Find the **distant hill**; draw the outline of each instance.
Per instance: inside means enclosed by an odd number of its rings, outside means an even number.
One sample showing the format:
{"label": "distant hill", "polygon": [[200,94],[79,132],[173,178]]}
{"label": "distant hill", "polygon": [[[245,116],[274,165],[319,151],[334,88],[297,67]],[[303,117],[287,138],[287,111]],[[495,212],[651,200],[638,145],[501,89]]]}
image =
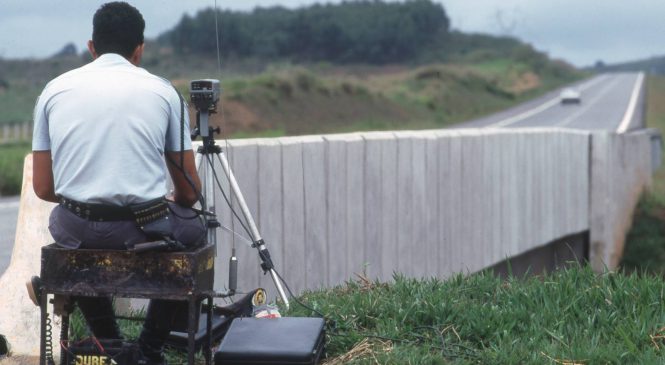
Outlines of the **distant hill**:
{"label": "distant hill", "polygon": [[[251,12],[203,10],[194,16],[185,15],[173,29],[147,42],[142,64],[147,70],[169,79],[187,97],[189,80],[203,78],[221,79],[223,91],[220,113],[213,116],[211,123],[222,127],[225,136],[270,136],[346,132],[351,131],[438,128],[484,115],[506,108],[587,75],[565,62],[551,59],[545,54],[515,38],[463,33],[449,29],[449,20],[442,5],[428,0],[385,3],[373,0],[309,6],[293,10],[282,8],[258,8]],[[36,97],[47,82],[61,73],[90,61],[89,54],[76,54],[76,49],[68,45],[52,58],[41,60],[0,60],[0,123],[29,122]],[[220,43],[221,69],[218,65],[215,34],[215,17],[218,21]]]}
{"label": "distant hill", "polygon": [[615,64],[606,65],[602,63],[597,63],[594,68],[595,71],[630,71],[634,72],[641,71],[654,75],[665,75],[665,56],[657,56],[646,59]]}

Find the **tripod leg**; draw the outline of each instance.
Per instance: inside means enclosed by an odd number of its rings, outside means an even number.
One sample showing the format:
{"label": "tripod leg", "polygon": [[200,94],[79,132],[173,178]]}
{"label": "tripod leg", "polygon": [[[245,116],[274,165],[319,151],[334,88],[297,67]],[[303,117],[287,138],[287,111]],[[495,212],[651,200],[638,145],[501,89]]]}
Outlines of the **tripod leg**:
{"label": "tripod leg", "polygon": [[[210,158],[210,153],[204,151],[197,153],[196,159],[198,168],[197,170],[200,178],[203,184],[202,190],[204,206],[201,206],[202,210],[212,213],[213,217],[216,213],[215,202],[215,192],[214,169],[214,160]],[[208,227],[207,240],[209,244],[216,244],[216,232],[217,224],[212,224],[212,226],[208,220]]]}
{"label": "tripod leg", "polygon": [[248,225],[249,232],[254,245],[259,251],[259,255],[262,262],[262,267],[265,272],[270,272],[271,276],[280,296],[285,304],[286,308],[289,308],[289,300],[285,293],[281,282],[273,268],[267,248],[265,247],[265,243],[260,234],[242,193],[237,182],[226,157],[223,152],[219,152],[217,156],[222,166],[230,185],[231,190],[239,205],[242,213]]}

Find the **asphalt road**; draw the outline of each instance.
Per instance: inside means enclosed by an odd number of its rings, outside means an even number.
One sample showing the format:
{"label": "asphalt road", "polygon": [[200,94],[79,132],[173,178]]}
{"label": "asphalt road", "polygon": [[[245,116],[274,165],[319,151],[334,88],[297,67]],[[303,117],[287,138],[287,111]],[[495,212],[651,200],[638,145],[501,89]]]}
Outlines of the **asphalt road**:
{"label": "asphalt road", "polygon": [[[640,123],[642,110],[643,94],[641,86],[643,77],[635,73],[622,73],[620,74],[604,74],[574,84],[581,92],[581,103],[577,105],[561,105],[559,97],[560,90],[556,90],[540,97],[507,110],[492,115],[456,125],[452,128],[511,128],[534,127],[561,127],[592,130],[604,129],[609,130],[622,130],[642,127]],[[4,272],[10,261],[13,246],[18,210],[18,197],[0,198],[0,274]]]}
{"label": "asphalt road", "polygon": [[644,95],[642,86],[644,77],[636,73],[618,73],[614,74],[602,74],[572,85],[581,92],[581,104],[561,104],[559,97],[560,89],[556,90],[536,99],[504,111],[468,122],[456,125],[451,128],[511,128],[534,127],[560,127],[589,130],[611,130],[624,131],[628,129],[641,127],[642,105]]}
{"label": "asphalt road", "polygon": [[0,198],[0,274],[3,273],[9,264],[12,252],[19,205],[19,197],[10,197],[6,198]]}

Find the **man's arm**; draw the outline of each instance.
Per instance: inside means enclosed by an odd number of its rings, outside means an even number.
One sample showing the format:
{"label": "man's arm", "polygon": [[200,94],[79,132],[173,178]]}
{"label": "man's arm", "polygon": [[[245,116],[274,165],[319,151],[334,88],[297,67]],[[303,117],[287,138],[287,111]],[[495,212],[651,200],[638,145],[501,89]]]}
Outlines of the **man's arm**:
{"label": "man's arm", "polygon": [[51,151],[33,151],[33,189],[38,197],[44,200],[52,202],[58,202],[58,198],[55,194],[52,166]]}
{"label": "man's arm", "polygon": [[[169,172],[173,182],[174,188],[174,198],[175,202],[183,206],[191,207],[197,202],[199,194],[201,190],[201,183],[196,169],[193,150],[186,150],[182,152],[166,152],[166,160]],[[195,186],[195,191],[183,172],[184,171]],[[181,157],[185,166],[180,167]]]}

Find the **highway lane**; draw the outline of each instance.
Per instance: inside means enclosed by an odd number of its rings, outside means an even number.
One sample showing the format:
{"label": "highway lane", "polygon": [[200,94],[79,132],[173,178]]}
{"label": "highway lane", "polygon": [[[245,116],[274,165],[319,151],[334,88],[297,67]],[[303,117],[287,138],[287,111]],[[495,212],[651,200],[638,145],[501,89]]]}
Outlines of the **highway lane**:
{"label": "highway lane", "polygon": [[572,85],[581,91],[581,104],[561,104],[559,97],[560,90],[556,90],[536,99],[508,110],[475,120],[457,125],[451,128],[512,128],[535,127],[560,127],[589,130],[610,130],[623,132],[629,129],[641,127],[642,105],[644,94],[644,75],[636,73],[617,73],[599,75]]}
{"label": "highway lane", "polygon": [[0,198],[0,275],[5,271],[9,264],[11,257],[15,235],[15,231],[18,215],[19,197],[7,197],[3,198]]}
{"label": "highway lane", "polygon": [[[561,105],[559,98],[560,89],[550,92],[540,97],[504,111],[468,122],[456,125],[450,128],[511,128],[534,127],[560,127],[584,129],[597,129],[618,130],[623,120],[632,121],[631,128],[639,127],[642,111],[639,106],[643,99],[643,77],[635,73],[623,73],[619,74],[603,74],[572,84],[581,91],[582,103],[578,105]],[[0,275],[9,264],[13,245],[18,211],[18,196],[9,198],[0,198]]]}

